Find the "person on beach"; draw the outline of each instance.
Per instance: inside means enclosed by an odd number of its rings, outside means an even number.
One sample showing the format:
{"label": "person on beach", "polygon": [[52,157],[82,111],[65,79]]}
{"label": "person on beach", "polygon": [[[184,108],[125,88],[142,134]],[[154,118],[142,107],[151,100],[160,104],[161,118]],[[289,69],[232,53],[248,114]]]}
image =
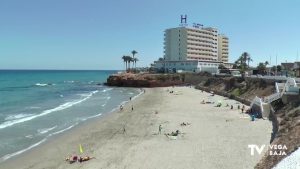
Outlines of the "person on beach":
{"label": "person on beach", "polygon": [[159,130],[158,134],[161,134],[162,126],[163,125],[159,125]]}
{"label": "person on beach", "polygon": [[124,124],[123,129],[123,134],[127,133],[126,132],[126,129]]}
{"label": "person on beach", "polygon": [[78,160],[78,156],[76,155],[70,155],[70,156],[66,158],[66,162],[67,161],[71,164],[77,161]]}
{"label": "person on beach", "polygon": [[233,105],[231,105],[231,111],[233,109]]}
{"label": "person on beach", "polygon": [[132,112],[134,109],[132,104],[132,106]]}
{"label": "person on beach", "polygon": [[86,161],[90,160],[91,159],[96,158],[94,157],[84,156],[86,157],[80,157],[78,160],[80,163]]}
{"label": "person on beach", "polygon": [[133,97],[130,97],[130,102],[132,98]]}
{"label": "person on beach", "polygon": [[123,106],[121,104],[120,106],[120,110],[122,111],[123,110]]}

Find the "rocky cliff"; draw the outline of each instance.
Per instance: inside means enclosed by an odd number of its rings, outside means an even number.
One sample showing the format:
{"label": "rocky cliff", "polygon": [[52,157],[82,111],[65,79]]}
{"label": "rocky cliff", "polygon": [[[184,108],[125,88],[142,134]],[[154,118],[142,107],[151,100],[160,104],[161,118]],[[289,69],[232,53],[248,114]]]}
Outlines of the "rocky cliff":
{"label": "rocky cliff", "polygon": [[138,74],[125,73],[121,74],[115,74],[108,77],[106,85],[110,86],[127,87],[163,87],[176,85],[180,85],[184,84],[184,80],[182,75],[178,74]]}

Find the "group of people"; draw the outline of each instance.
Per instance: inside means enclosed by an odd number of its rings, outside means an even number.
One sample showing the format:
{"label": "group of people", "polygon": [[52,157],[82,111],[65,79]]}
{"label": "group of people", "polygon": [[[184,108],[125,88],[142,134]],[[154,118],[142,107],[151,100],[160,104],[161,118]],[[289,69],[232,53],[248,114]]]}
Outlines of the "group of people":
{"label": "group of people", "polygon": [[80,162],[84,162],[92,159],[96,157],[83,156],[85,157],[79,157],[76,155],[72,155],[68,157],[67,156],[66,161],[67,161],[71,164],[78,161],[78,162],[82,163]]}
{"label": "group of people", "polygon": [[[123,105],[120,105],[120,110],[121,112],[124,108]],[[131,109],[133,112],[134,108],[133,105],[132,105]],[[130,97],[129,99],[131,102],[132,98],[132,97]],[[145,90],[144,89],[144,91],[145,91]]]}

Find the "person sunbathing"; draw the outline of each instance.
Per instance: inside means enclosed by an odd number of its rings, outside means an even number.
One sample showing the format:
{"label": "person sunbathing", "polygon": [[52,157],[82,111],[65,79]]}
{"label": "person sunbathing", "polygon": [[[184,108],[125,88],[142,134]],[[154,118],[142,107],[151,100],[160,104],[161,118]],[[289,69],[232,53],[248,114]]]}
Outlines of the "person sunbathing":
{"label": "person sunbathing", "polygon": [[77,161],[78,157],[77,155],[72,156],[71,154],[70,157],[67,157],[66,160],[67,161],[71,164]]}
{"label": "person sunbathing", "polygon": [[168,136],[178,136],[179,134],[179,130],[176,130],[176,132],[171,132],[171,134],[169,133],[165,134]]}
{"label": "person sunbathing", "polygon": [[84,157],[80,157],[78,160],[80,163],[86,161],[88,161],[96,157],[92,157],[86,156]]}
{"label": "person sunbathing", "polygon": [[190,125],[191,124],[187,122],[187,123],[184,122],[179,125],[184,126]]}

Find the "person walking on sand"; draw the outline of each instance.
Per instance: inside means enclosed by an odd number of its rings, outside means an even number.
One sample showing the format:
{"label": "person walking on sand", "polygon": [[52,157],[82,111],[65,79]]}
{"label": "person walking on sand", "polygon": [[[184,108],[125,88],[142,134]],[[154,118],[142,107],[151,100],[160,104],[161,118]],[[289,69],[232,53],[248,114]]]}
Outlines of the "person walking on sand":
{"label": "person walking on sand", "polygon": [[126,129],[124,124],[123,129],[123,134],[126,134]]}
{"label": "person walking on sand", "polygon": [[243,115],[245,108],[244,104],[241,109]]}
{"label": "person walking on sand", "polygon": [[120,106],[120,111],[124,110],[123,109],[123,106],[121,104]]}
{"label": "person walking on sand", "polygon": [[133,97],[130,97],[130,102],[132,98]]}
{"label": "person walking on sand", "polygon": [[159,125],[159,130],[158,134],[161,134],[162,126],[163,125]]}
{"label": "person walking on sand", "polygon": [[132,112],[134,109],[132,104],[132,106]]}

